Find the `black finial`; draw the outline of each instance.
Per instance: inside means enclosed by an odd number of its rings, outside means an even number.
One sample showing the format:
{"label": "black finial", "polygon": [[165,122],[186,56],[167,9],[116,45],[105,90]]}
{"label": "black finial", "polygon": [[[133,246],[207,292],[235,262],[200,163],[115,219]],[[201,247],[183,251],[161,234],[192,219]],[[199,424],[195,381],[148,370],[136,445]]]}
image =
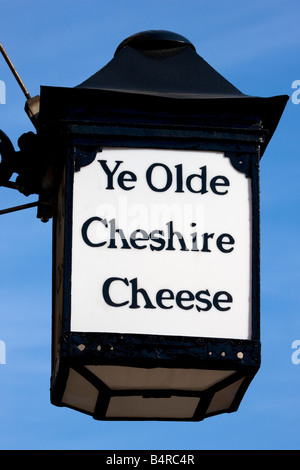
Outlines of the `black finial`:
{"label": "black finial", "polygon": [[177,47],[190,46],[195,50],[194,46],[188,39],[183,36],[173,32],[164,30],[150,30],[137,33],[131,36],[126,39],[120,44],[116,50],[115,55],[117,55],[123,47],[130,46],[139,50],[153,50],[168,49]]}

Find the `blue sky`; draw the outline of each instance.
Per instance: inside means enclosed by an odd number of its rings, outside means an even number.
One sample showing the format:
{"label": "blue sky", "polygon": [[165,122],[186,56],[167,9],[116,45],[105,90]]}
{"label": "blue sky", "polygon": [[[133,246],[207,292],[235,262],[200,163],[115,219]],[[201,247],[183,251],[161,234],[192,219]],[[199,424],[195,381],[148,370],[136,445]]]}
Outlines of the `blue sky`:
{"label": "blue sky", "polygon": [[[121,422],[98,422],[89,417],[65,408],[57,408],[50,404],[51,310],[51,265],[52,223],[42,224],[36,217],[35,209],[0,216],[0,340],[6,345],[6,364],[0,364],[0,449],[216,449],[299,449],[300,389],[300,365],[292,363],[292,343],[300,338],[300,303],[299,298],[300,274],[300,223],[299,219],[300,143],[299,137],[300,105],[290,99],[276,132],[261,162],[261,321],[262,365],[237,412],[211,418],[199,423]],[[300,3],[296,0],[153,0],[149,3],[138,0],[54,0],[50,2],[14,0],[10,2],[0,0],[0,39],[32,96],[39,94],[40,85],[72,87],[80,83],[105,65],[112,57],[119,43],[131,34],[148,29],[167,29],[186,36],[195,46],[199,55],[244,93],[258,96],[293,95],[292,82],[300,80],[299,35]],[[17,150],[17,137],[33,128],[24,110],[25,99],[4,61],[0,58],[0,79],[6,84],[6,104],[0,104],[0,127],[11,139]],[[36,196],[25,197],[15,191],[0,187],[0,207],[5,208],[34,201]]]}

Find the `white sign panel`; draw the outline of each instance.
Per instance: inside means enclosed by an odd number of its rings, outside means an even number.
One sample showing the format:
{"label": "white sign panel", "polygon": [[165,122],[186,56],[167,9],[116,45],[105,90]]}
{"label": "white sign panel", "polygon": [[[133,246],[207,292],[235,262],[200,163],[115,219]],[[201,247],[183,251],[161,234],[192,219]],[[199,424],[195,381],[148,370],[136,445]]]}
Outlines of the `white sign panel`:
{"label": "white sign panel", "polygon": [[94,161],[74,174],[71,300],[71,331],[84,332],[142,334],[251,339],[251,182],[244,174],[234,169],[229,159],[219,152],[143,149],[105,149],[98,153]]}

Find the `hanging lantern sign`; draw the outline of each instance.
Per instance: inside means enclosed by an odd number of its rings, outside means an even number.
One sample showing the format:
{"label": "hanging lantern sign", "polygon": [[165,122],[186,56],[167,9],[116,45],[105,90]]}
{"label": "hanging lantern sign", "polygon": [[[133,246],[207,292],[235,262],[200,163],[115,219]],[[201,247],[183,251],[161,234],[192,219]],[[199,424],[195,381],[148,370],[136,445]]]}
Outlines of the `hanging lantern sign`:
{"label": "hanging lantern sign", "polygon": [[48,143],[48,153],[54,156],[55,191],[53,244],[53,327],[51,400],[53,404],[72,408],[102,420],[200,420],[220,413],[236,411],[249,385],[260,367],[259,256],[259,166],[261,157],[275,129],[286,102],[286,97],[254,98],[245,96],[203,61],[187,39],[173,33],[151,31],[133,36],[120,45],[114,58],[108,66],[74,89],[41,87],[40,136]]}

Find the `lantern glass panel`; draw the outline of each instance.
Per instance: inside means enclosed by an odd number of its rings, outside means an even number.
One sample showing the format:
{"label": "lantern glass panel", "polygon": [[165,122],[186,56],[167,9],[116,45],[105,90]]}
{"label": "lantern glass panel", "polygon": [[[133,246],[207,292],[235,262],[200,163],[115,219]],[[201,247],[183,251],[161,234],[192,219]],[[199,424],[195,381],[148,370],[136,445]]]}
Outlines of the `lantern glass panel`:
{"label": "lantern glass panel", "polygon": [[207,414],[216,413],[229,409],[233,402],[236,397],[236,395],[242,384],[245,378],[242,378],[225,388],[215,393],[215,394],[207,410]]}
{"label": "lantern glass panel", "polygon": [[202,370],[192,369],[160,368],[147,369],[134,367],[108,366],[100,366],[85,366],[89,371],[93,373],[107,386],[113,390],[124,390],[128,389],[143,390],[159,389],[166,390],[194,390],[203,391],[215,384],[235,373],[235,370]]}
{"label": "lantern glass panel", "polygon": [[95,408],[98,396],[98,390],[88,381],[78,373],[72,369],[70,369],[69,375],[65,391],[62,399],[62,403],[68,406],[79,409],[89,412],[93,413]]}
{"label": "lantern glass panel", "polygon": [[124,418],[128,417],[133,418],[148,418],[155,419],[156,417],[162,419],[189,419],[193,417],[200,400],[200,397],[182,397],[174,396],[166,398],[144,398],[140,396],[132,396],[128,397],[112,397],[106,414],[107,419],[116,417],[120,418]]}

